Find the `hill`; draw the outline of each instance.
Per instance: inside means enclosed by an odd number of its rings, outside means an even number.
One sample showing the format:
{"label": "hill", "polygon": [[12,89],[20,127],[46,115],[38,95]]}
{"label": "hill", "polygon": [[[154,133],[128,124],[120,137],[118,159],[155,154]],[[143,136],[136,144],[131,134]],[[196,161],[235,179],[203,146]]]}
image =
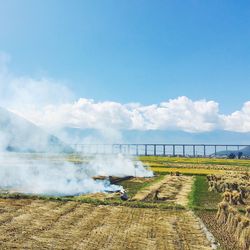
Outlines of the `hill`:
{"label": "hill", "polygon": [[[145,131],[133,130],[123,130],[119,131],[121,140],[114,138],[108,138],[104,131],[93,129],[85,129],[71,128],[67,127],[63,129],[63,133],[59,134],[59,136],[63,135],[62,137],[65,142],[69,143],[86,143],[90,142],[97,143],[152,143],[180,144],[184,143],[197,144],[239,144],[250,145],[250,133],[244,133],[225,131],[218,130],[209,132],[197,133],[193,133],[181,131],[171,130],[173,131],[159,130],[149,130]],[[112,137],[112,133],[110,133],[108,137]]]}
{"label": "hill", "polygon": [[232,154],[236,156],[238,156],[239,153],[242,153],[242,156],[249,157],[250,157],[250,146],[248,146],[244,148],[239,150],[240,151],[236,150],[232,150],[224,151],[217,152],[217,155],[224,156],[230,156],[228,155]]}
{"label": "hill", "polygon": [[34,124],[19,116],[5,109],[0,107],[0,151],[19,152],[69,152],[73,150],[65,144],[55,136],[47,133],[40,128]]}

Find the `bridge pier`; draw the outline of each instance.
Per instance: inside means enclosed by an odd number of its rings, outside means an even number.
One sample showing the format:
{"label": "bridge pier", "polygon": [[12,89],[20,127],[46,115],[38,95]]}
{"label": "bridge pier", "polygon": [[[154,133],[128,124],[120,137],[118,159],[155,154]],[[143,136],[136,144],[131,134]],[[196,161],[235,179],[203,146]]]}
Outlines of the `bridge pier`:
{"label": "bridge pier", "polygon": [[173,145],[173,156],[177,155],[175,153],[175,145]]}

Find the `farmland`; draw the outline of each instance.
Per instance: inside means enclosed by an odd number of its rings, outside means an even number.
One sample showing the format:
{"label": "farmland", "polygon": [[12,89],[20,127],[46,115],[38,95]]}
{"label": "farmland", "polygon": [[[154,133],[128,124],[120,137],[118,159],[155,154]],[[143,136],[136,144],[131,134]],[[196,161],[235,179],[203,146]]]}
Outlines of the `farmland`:
{"label": "farmland", "polygon": [[139,158],[142,162],[156,172],[169,173],[178,171],[184,174],[195,174],[195,175],[199,174],[203,175],[214,174],[224,174],[229,171],[238,172],[250,171],[250,160],[227,159],[205,158],[193,158],[171,157],[157,157],[151,156],[147,157],[143,156]]}
{"label": "farmland", "polygon": [[[144,164],[154,170],[155,176],[150,178],[134,177],[119,180],[117,184],[124,187],[129,197],[128,201],[121,201],[118,193],[99,193],[71,196],[41,196],[2,191],[0,198],[0,249],[7,249],[130,249],[215,249],[219,245],[219,249],[229,250],[233,249],[248,250],[247,224],[245,227],[235,226],[239,235],[238,239],[230,228],[227,221],[230,212],[226,211],[226,215],[218,208],[218,204],[225,201],[225,191],[232,193],[228,202],[228,210],[243,218],[247,212],[250,204],[248,193],[244,192],[244,204],[232,200],[234,190],[227,189],[238,183],[240,190],[249,186],[248,177],[250,162],[243,160],[209,159],[196,159],[153,157],[143,157],[142,160]],[[80,164],[89,160],[69,157],[69,159]],[[240,238],[241,245],[237,244]]]}
{"label": "farmland", "polygon": [[8,199],[6,200],[1,199],[0,204],[1,213],[0,216],[0,244],[1,248],[9,248],[42,249],[46,248],[55,249],[210,249],[208,241],[204,235],[195,216],[192,212],[152,209],[105,206],[97,206],[89,204],[84,204],[76,202],[67,202],[23,199],[17,200]]}

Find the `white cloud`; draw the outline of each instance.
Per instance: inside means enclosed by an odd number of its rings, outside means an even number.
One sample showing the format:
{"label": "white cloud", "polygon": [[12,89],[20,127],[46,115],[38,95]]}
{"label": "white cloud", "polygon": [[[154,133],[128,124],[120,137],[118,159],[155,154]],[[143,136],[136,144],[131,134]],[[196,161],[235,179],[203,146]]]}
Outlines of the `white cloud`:
{"label": "white cloud", "polygon": [[107,102],[96,102],[92,100],[82,98],[73,103],[70,103],[58,105],[49,105],[44,107],[39,111],[31,113],[29,119],[41,126],[46,126],[61,127],[65,126],[81,128],[90,128],[101,129],[111,127],[115,129],[136,129],[140,130],[175,129],[192,132],[199,132],[210,131],[219,127],[220,121],[220,117],[218,113],[218,104],[212,101],[207,101],[203,100],[197,101],[193,101],[185,97],[179,97],[179,98],[155,105],[144,106],[142,105],[125,105],[115,102],[105,101]]}
{"label": "white cloud", "polygon": [[233,113],[227,116],[224,115],[223,118],[224,126],[223,126],[225,130],[231,131],[244,132],[250,132],[250,101],[249,101],[245,103],[244,104],[241,110],[233,112]]}
{"label": "white cloud", "polygon": [[198,100],[194,101],[184,96],[168,100],[159,104],[145,105],[138,103],[133,103],[123,104],[111,101],[97,102],[91,99],[80,98],[79,100],[74,101],[72,92],[62,83],[53,79],[44,77],[36,78],[28,76],[18,76],[14,75],[9,71],[8,66],[10,58],[7,54],[0,53],[0,105],[13,111],[40,126],[51,128],[74,127],[83,129],[88,128],[100,129],[108,134],[113,134],[118,130],[124,129],[147,130],[180,130],[190,132],[203,132],[212,131],[217,129],[242,132],[250,132],[250,101],[245,103],[240,111],[236,111],[229,115],[224,115],[219,112],[219,105],[216,101]]}

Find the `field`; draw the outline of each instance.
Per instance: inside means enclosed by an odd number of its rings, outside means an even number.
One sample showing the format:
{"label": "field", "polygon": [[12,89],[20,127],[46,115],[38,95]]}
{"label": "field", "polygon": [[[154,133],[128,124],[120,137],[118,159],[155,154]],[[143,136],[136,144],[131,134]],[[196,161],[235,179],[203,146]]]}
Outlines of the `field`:
{"label": "field", "polygon": [[[214,190],[211,190],[210,182],[207,181],[207,177],[203,176],[197,176],[194,187],[190,195],[190,202],[193,209],[195,209],[195,213],[201,218],[209,230],[220,243],[222,249],[230,250],[239,249],[248,250],[250,245],[250,218],[248,212],[250,203],[249,188],[248,190],[248,194],[244,195],[243,200],[243,204],[240,203],[240,196],[236,196],[237,192],[236,189],[230,191],[229,187],[226,192],[218,192]],[[249,175],[247,173],[243,174],[237,174],[233,173],[234,179],[232,183],[242,183],[240,177]],[[231,180],[232,173],[222,176],[218,176],[220,179],[220,185],[224,186],[223,176],[224,178]],[[250,185],[250,181],[246,179],[246,187]],[[231,196],[230,200],[227,198]]]}
{"label": "field", "polygon": [[179,211],[137,208],[105,206],[98,206],[76,202],[47,201],[45,200],[21,199],[17,200],[9,199],[1,199],[0,202],[0,245],[1,249],[151,249],[210,249],[209,243],[200,227],[199,223],[191,211]]}
{"label": "field", "polygon": [[188,206],[188,195],[191,191],[191,189],[193,182],[193,178],[189,176],[176,176],[166,175],[162,180],[157,182],[138,191],[134,197],[132,197],[132,200],[141,201],[151,201],[166,202],[180,205],[184,207]]}
{"label": "field", "polygon": [[[248,250],[248,226],[235,225],[235,230],[239,233],[237,237],[225,219],[234,218],[229,216],[230,212],[218,209],[218,204],[225,200],[224,189],[235,195],[235,190],[228,189],[237,183],[239,190],[247,189],[250,184],[247,178],[250,171],[250,160],[204,159],[175,158],[159,157],[141,157],[142,162],[156,172],[154,178],[132,178],[122,179],[117,183],[125,188],[129,197],[128,201],[122,201],[117,193],[106,194],[102,193],[63,197],[36,196],[4,192],[0,193],[0,249],[7,249],[154,249],[174,249],[178,250],[193,249],[201,249]],[[233,204],[233,200],[228,201],[228,206],[236,209],[235,215],[240,216],[247,221],[245,215],[250,204],[249,196],[244,190],[244,204]],[[80,164],[88,159],[73,158],[67,156],[70,161]]]}

